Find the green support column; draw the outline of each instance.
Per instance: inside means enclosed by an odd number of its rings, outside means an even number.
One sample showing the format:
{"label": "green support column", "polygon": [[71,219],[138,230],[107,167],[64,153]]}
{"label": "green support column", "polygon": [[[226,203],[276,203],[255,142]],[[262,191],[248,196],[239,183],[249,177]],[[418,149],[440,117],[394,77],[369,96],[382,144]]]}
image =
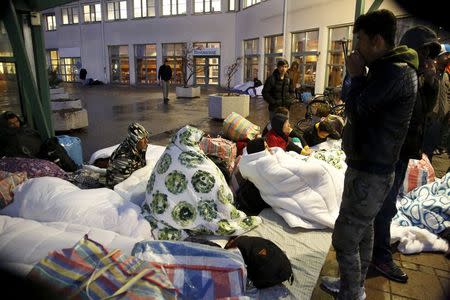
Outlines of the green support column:
{"label": "green support column", "polygon": [[45,49],[42,28],[41,24],[35,20],[40,18],[40,14],[36,13],[31,13],[31,28],[32,38],[34,53],[34,57],[36,68],[37,83],[39,90],[40,98],[43,112],[49,128],[50,132],[53,137],[54,133],[51,115],[52,114],[50,102],[50,96],[48,78],[47,68],[45,56]]}
{"label": "green support column", "polygon": [[367,12],[371,12],[377,10],[378,10],[381,5],[383,1],[384,0],[375,0],[370,7]]}
{"label": "green support column", "polygon": [[[19,83],[21,87],[23,106],[27,117],[31,115],[38,131],[43,139],[50,138],[53,134],[50,129],[48,124],[41,104],[40,95],[35,81],[32,74],[30,63],[28,58],[18,17],[15,10],[12,0],[7,0],[4,15],[4,24],[7,31],[12,46],[17,68],[18,77],[20,78]],[[30,123],[30,118],[26,120]]]}
{"label": "green support column", "polygon": [[365,0],[356,0],[355,15],[355,20],[361,15],[365,13]]}

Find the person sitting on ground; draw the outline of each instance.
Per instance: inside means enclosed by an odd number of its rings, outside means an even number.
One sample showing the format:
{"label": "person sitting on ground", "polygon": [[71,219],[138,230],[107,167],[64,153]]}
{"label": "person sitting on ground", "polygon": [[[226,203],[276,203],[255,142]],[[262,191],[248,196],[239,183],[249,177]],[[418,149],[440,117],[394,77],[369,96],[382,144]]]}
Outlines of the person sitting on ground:
{"label": "person sitting on ground", "polygon": [[11,157],[18,157],[37,158],[39,154],[42,141],[39,133],[35,130],[23,124],[22,120],[20,119],[18,115],[10,111],[6,111],[1,115],[0,142],[0,157],[4,156]]}
{"label": "person sitting on ground", "polygon": [[336,117],[330,115],[326,118],[322,118],[321,121],[306,129],[303,133],[303,137],[309,147],[311,147],[326,141],[328,137],[335,139],[340,139],[343,126],[342,122]]}
{"label": "person sitting on ground", "polygon": [[[288,136],[294,140],[292,141],[297,143],[297,140],[293,138],[297,138],[300,143],[302,144],[302,147],[307,144],[302,135],[300,131],[294,128],[291,128],[291,131]],[[279,107],[275,110],[275,114],[282,114],[287,115],[288,119],[290,114],[288,109],[284,107]],[[272,128],[271,122],[269,121],[267,125],[265,127],[262,133],[262,137],[265,137],[267,134]]]}
{"label": "person sitting on ground", "polygon": [[267,134],[265,138],[267,143],[271,147],[279,147],[286,151],[293,151],[303,155],[310,155],[312,151],[308,148],[302,148],[295,144],[289,136],[293,129],[290,126],[289,119],[287,115],[279,113],[280,114],[275,114],[271,121],[272,128]]}
{"label": "person sitting on ground", "polygon": [[56,164],[67,172],[72,172],[78,169],[78,167],[75,162],[71,159],[64,147],[60,145],[56,137],[51,137],[43,141],[38,131],[28,126],[22,121],[18,115],[10,111],[5,111],[0,118],[1,122],[0,129],[0,157],[13,157],[36,158],[48,160]]}
{"label": "person sitting on ground", "polygon": [[128,130],[128,135],[126,138],[113,153],[110,158],[108,167],[106,173],[106,183],[107,187],[112,188],[117,184],[125,180],[135,171],[145,166],[146,166],[146,152],[148,144],[149,133],[143,126],[135,122],[129,125]]}
{"label": "person sitting on ground", "polygon": [[[250,95],[253,96],[257,96],[257,93],[256,88],[263,85],[262,84],[262,83],[256,76],[253,80],[253,86],[248,87],[245,91],[245,93]],[[253,91],[253,95],[250,94],[251,89]]]}

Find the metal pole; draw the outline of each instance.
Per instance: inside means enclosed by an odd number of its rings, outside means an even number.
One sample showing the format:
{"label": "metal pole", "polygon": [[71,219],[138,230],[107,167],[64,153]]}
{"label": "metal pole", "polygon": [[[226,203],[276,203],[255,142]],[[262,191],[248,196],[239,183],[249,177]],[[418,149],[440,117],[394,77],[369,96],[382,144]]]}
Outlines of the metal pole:
{"label": "metal pole", "polygon": [[52,134],[49,127],[41,104],[40,95],[35,81],[33,77],[28,56],[26,52],[24,40],[20,29],[19,20],[14,7],[12,0],[8,0],[6,3],[6,7],[4,17],[4,24],[10,39],[16,61],[18,77],[20,78],[19,84],[20,84],[23,95],[22,99],[24,103],[25,114],[34,120],[27,119],[28,123],[33,121],[40,134],[42,139],[50,138]]}
{"label": "metal pole", "polygon": [[50,96],[47,69],[45,55],[45,50],[43,34],[40,19],[40,13],[31,13],[31,28],[32,38],[34,53],[34,57],[36,69],[37,84],[39,89],[40,98],[43,112],[48,125],[52,137],[54,132],[53,129],[51,114]]}

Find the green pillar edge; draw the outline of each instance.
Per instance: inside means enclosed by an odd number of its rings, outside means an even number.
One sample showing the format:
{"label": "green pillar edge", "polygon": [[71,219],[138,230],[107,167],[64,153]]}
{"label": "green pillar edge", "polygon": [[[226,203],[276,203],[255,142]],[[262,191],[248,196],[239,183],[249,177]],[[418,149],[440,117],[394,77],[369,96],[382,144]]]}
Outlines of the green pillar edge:
{"label": "green pillar edge", "polygon": [[[50,138],[53,135],[48,125],[41,103],[39,92],[32,74],[30,63],[26,51],[20,24],[12,0],[8,0],[6,3],[6,7],[4,15],[4,24],[8,34],[11,44],[16,62],[17,73],[22,94],[23,107],[25,111],[24,113],[27,118],[27,121],[31,124],[35,124],[36,128],[40,134],[42,139]],[[37,77],[40,75],[36,73]]]}
{"label": "green pillar edge", "polygon": [[[50,95],[46,62],[45,55],[45,49],[42,28],[43,26],[31,25],[32,38],[34,53],[34,58],[36,66],[36,71],[37,81],[43,113],[47,123],[48,128],[50,131],[51,136],[54,136],[53,124],[52,123],[52,115],[50,100]],[[33,14],[31,16],[33,19]]]}
{"label": "green pillar edge", "polygon": [[372,12],[379,9],[379,8],[383,2],[383,0],[375,0],[370,7],[367,12]]}

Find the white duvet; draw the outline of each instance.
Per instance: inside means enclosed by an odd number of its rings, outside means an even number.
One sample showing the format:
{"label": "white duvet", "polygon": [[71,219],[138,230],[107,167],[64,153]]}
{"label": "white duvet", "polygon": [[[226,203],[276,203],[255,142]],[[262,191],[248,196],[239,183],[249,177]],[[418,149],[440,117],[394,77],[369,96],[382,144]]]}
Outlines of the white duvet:
{"label": "white duvet", "polygon": [[309,157],[306,162],[296,153],[283,151],[280,147],[271,148],[273,155],[266,151],[251,154],[247,154],[245,149],[239,164],[239,168],[243,177],[252,181],[259,190],[264,201],[268,203],[291,227],[300,227],[311,229],[333,228],[338,214],[343,192],[344,174],[332,166],[322,161]]}
{"label": "white duvet", "polygon": [[13,217],[19,217],[44,222],[65,222],[75,224],[80,224],[112,231],[127,236],[139,239],[152,239],[150,224],[142,217],[140,207],[130,202],[123,199],[119,194],[109,189],[105,188],[82,190],[69,182],[62,179],[51,177],[42,177],[28,180],[14,190],[14,202],[0,211],[0,215],[7,215]]}
{"label": "white duvet", "polygon": [[130,255],[135,243],[139,242],[139,239],[132,238],[120,235],[114,232],[78,224],[71,224],[62,222],[42,223],[36,221],[19,218],[14,218],[7,216],[0,216],[0,268],[7,268],[20,275],[26,275],[36,263],[47,256],[49,252],[66,248],[71,248],[86,234],[92,239],[98,242],[108,249],[121,249],[125,254]]}

